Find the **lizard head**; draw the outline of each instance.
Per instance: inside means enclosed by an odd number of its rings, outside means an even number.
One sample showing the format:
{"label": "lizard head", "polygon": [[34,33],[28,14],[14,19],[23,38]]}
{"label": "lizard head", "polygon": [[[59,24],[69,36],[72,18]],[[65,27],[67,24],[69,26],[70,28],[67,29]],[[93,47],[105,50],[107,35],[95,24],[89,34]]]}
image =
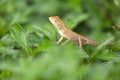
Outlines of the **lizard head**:
{"label": "lizard head", "polygon": [[50,17],[49,18],[50,22],[58,29],[60,29],[64,28],[64,24],[61,19],[57,16],[52,16]]}

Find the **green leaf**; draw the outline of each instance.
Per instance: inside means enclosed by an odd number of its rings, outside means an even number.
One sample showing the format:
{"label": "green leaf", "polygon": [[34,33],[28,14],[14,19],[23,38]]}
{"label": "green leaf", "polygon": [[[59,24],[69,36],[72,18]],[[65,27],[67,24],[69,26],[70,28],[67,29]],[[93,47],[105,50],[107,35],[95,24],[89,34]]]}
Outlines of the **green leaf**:
{"label": "green leaf", "polygon": [[[90,55],[90,60],[94,60],[94,58],[96,58],[97,53],[99,53],[102,49],[102,48],[110,43],[114,40],[114,37],[111,36],[110,38],[106,38],[106,40],[104,41],[97,47],[96,48],[93,52],[91,56]],[[104,49],[103,48],[103,50],[104,50]]]}
{"label": "green leaf", "polygon": [[9,54],[10,55],[11,54],[15,54],[19,52],[17,50],[13,50],[9,48],[0,46],[0,53]]}
{"label": "green leaf", "polygon": [[31,52],[31,50],[29,46],[28,45],[28,35],[27,34],[21,26],[17,24],[14,24],[14,26],[13,24],[10,32],[10,35],[16,42],[20,44],[21,47],[25,50],[26,50],[26,51],[29,55]]}
{"label": "green leaf", "polygon": [[41,24],[39,25],[33,24],[28,26],[27,25],[27,29],[31,32],[35,32],[37,34],[41,37],[45,36],[46,37],[50,39],[53,39],[55,35],[54,27],[49,26],[49,24],[45,24],[41,26]]}
{"label": "green leaf", "polygon": [[[71,29],[75,28],[80,22],[84,21],[89,18],[89,14],[76,14],[72,15],[74,14],[71,14],[67,15],[67,18],[71,20],[67,21],[67,27],[69,27]],[[66,17],[65,18],[66,20]]]}
{"label": "green leaf", "polygon": [[37,54],[35,53],[46,51],[47,53],[46,49],[47,50],[54,46],[53,43],[52,43],[49,41],[46,41],[42,42],[42,44],[34,49],[33,50],[33,54]]}

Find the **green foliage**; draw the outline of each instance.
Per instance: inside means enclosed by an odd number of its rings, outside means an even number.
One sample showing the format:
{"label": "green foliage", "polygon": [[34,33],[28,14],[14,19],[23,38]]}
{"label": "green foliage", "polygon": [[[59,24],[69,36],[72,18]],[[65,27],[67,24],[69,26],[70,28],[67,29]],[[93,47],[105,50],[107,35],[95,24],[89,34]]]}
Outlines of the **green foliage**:
{"label": "green foliage", "polygon": [[[15,0],[1,0],[0,3],[0,60],[0,80],[120,80],[120,75],[119,77],[120,71],[120,34],[119,27],[113,25],[120,25],[120,14],[119,16],[120,11],[119,6],[120,8],[120,1],[118,0],[89,0],[45,0],[19,0],[21,1]],[[56,29],[50,22],[48,19],[49,16],[53,16],[55,15],[60,16],[65,23],[67,27],[79,33],[87,36],[89,38],[101,42],[98,46],[87,45],[83,45],[83,48],[79,48],[75,43],[71,41],[66,44],[62,46],[61,43],[65,42],[65,38],[60,44],[54,44],[60,37]],[[110,43],[115,43],[112,46],[108,45]]]}
{"label": "green foliage", "polygon": [[16,42],[20,44],[22,48],[26,50],[26,52],[30,54],[31,52],[30,48],[28,44],[28,39],[27,41],[28,37],[27,33],[25,33],[24,29],[19,25],[18,24],[14,24],[12,27],[10,34],[10,35]]}

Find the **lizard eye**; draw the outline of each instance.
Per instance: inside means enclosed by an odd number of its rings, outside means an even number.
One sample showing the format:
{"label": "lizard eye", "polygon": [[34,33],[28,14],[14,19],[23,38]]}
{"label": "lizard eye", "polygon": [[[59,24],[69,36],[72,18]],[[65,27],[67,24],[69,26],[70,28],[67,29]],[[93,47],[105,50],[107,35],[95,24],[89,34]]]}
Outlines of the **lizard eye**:
{"label": "lizard eye", "polygon": [[55,22],[57,22],[57,19],[54,19]]}

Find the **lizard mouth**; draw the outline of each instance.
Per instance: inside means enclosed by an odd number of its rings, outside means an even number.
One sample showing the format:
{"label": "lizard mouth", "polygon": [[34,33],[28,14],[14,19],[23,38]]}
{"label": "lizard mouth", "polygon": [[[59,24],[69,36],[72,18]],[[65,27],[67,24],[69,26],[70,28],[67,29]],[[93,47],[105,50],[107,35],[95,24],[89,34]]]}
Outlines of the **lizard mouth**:
{"label": "lizard mouth", "polygon": [[50,16],[49,19],[50,21],[54,19],[56,19],[54,18],[58,16]]}
{"label": "lizard mouth", "polygon": [[52,17],[49,17],[50,22],[52,19]]}

